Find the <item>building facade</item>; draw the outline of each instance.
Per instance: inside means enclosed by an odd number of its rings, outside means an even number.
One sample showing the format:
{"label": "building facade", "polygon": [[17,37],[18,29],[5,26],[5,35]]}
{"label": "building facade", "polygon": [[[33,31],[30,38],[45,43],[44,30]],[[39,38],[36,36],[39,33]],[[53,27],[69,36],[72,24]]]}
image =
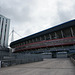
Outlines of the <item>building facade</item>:
{"label": "building facade", "polygon": [[10,24],[10,20],[2,15],[0,15],[0,45],[4,47],[8,47],[8,43],[9,31]]}
{"label": "building facade", "polygon": [[66,22],[62,24],[56,26],[43,31],[37,33],[26,37],[13,42],[10,44],[11,48],[13,48],[15,53],[47,53],[51,52],[54,56],[56,53],[57,52],[71,52],[69,53],[74,52],[75,52],[75,20],[71,20],[71,21]]}

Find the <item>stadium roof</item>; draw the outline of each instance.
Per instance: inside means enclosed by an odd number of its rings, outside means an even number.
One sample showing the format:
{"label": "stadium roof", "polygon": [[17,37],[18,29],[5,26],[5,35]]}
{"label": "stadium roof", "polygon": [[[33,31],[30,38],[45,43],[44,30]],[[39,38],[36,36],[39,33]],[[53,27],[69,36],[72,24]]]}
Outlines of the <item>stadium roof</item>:
{"label": "stadium roof", "polygon": [[41,36],[45,34],[51,33],[55,31],[56,31],[67,28],[68,27],[74,26],[75,24],[75,19],[70,21],[69,21],[59,25],[53,27],[42,31],[28,36],[21,39],[17,40],[13,42],[11,42],[10,47],[13,45],[23,42],[27,40],[28,40]]}

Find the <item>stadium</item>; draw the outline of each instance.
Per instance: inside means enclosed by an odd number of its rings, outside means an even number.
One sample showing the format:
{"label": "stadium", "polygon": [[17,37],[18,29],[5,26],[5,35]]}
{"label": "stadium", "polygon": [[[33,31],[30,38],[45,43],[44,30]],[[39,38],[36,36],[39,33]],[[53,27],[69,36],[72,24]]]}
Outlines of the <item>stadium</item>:
{"label": "stadium", "polygon": [[74,53],[75,51],[75,20],[72,20],[61,24],[45,30],[34,34],[28,36],[21,39],[17,40],[13,42],[11,42],[10,46],[14,51],[12,52],[17,53],[27,53],[25,54],[29,53],[32,54],[47,53],[52,53],[52,56],[55,57],[56,57],[56,53],[59,52],[60,53],[61,52],[66,53],[64,52],[69,53]]}

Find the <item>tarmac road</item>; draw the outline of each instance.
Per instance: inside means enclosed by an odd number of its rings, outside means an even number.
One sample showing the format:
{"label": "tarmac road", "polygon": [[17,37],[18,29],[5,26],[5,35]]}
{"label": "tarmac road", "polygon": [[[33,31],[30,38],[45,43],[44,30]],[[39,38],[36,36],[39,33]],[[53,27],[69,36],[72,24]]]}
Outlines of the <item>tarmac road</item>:
{"label": "tarmac road", "polygon": [[71,63],[70,59],[66,58],[62,58],[62,59],[57,58],[55,59],[45,59],[44,61],[32,63],[18,65],[9,67],[3,68],[0,69],[0,75],[75,75],[75,66]]}

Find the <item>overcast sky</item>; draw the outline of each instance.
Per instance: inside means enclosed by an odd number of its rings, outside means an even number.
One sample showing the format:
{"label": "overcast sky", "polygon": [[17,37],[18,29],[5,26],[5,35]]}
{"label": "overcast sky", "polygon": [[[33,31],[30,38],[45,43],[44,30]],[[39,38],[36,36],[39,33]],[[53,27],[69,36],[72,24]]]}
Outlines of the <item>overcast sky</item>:
{"label": "overcast sky", "polygon": [[[18,34],[22,36],[22,37],[17,36],[19,35],[14,34],[14,40],[16,40],[27,36],[43,30],[44,30],[53,26],[55,26],[62,23],[70,20],[75,19],[75,0],[0,0],[0,14],[1,14],[7,17],[11,20],[10,23],[10,34],[12,30],[14,27],[14,29]],[[9,39],[10,41],[10,38]]]}

